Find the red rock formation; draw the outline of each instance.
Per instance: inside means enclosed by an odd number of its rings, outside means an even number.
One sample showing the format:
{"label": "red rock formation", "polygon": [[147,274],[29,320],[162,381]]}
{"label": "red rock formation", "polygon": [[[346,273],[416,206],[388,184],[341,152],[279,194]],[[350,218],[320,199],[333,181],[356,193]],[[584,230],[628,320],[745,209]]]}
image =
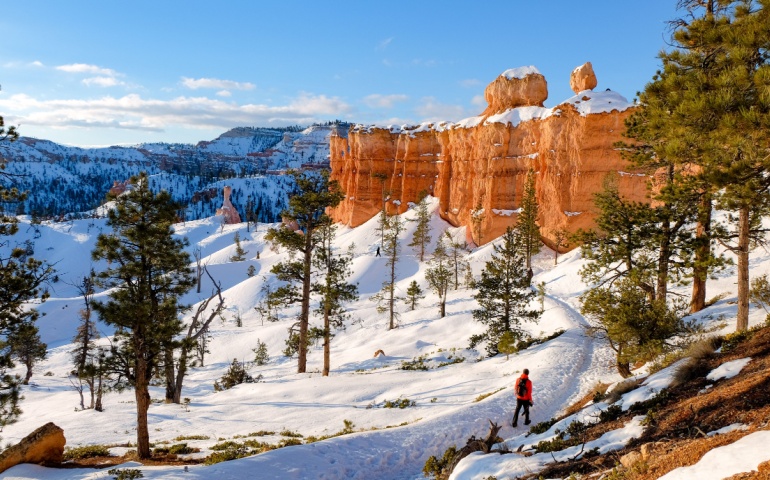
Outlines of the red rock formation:
{"label": "red rock formation", "polygon": [[586,90],[593,90],[597,85],[597,79],[593,70],[591,62],[586,62],[586,63],[574,69],[571,74],[570,79],[570,88],[577,94]]}
{"label": "red rock formation", "polygon": [[57,465],[62,462],[64,449],[66,441],[62,429],[54,424],[49,422],[36,430],[16,444],[3,451],[0,455],[0,473],[12,467],[22,463],[27,463],[47,465]]}
{"label": "red rock formation", "polygon": [[217,209],[216,215],[220,215],[224,216],[224,220],[225,224],[236,224],[241,222],[240,216],[237,211],[231,203],[230,198],[232,190],[232,187],[226,185],[223,190],[223,204],[221,208]]}
{"label": "red rock formation", "polygon": [[[408,209],[408,202],[417,202],[419,191],[425,191],[439,199],[441,216],[455,226],[467,225],[470,240],[482,244],[494,239],[515,223],[527,172],[532,167],[537,173],[536,192],[540,208],[540,223],[544,241],[550,244],[556,230],[565,229],[571,232],[594,225],[593,195],[600,190],[608,174],[617,174],[620,191],[633,200],[644,200],[647,195],[647,177],[634,172],[613,144],[619,141],[632,105],[615,92],[584,92],[551,109],[541,107],[539,90],[530,85],[545,85],[534,72],[520,78],[509,79],[503,74],[487,88],[485,95],[490,105],[483,115],[452,124],[442,123],[399,128],[354,126],[346,137],[331,137],[331,178],[339,181],[347,197],[331,214],[335,220],[353,226],[358,226],[377,214],[382,207],[384,193],[388,213],[400,213]],[[534,94],[521,95],[525,83]],[[591,85],[589,80],[584,80],[581,86]],[[477,213],[478,225],[472,218]]]}

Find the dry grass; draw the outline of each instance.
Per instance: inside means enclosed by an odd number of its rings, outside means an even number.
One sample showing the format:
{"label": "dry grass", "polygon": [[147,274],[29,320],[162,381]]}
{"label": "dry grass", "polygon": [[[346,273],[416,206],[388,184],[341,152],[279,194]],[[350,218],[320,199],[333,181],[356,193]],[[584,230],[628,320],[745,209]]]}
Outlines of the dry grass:
{"label": "dry grass", "polygon": [[623,394],[635,389],[639,386],[644,379],[640,378],[635,379],[628,379],[623,381],[619,383],[610,391],[606,395],[604,401],[609,404],[615,403],[621,398]]}
{"label": "dry grass", "polygon": [[567,417],[576,413],[586,406],[588,402],[593,400],[597,394],[603,396],[606,392],[610,384],[599,382],[597,382],[585,395],[566,408],[563,414],[563,417]]}

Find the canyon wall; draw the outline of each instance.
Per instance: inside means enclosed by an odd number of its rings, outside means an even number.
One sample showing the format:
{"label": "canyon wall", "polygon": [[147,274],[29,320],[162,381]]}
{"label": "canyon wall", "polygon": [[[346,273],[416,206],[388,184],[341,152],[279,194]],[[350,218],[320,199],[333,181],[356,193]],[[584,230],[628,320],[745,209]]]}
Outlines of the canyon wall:
{"label": "canyon wall", "polygon": [[634,108],[620,95],[612,91],[593,92],[597,83],[590,63],[575,69],[570,80],[575,96],[552,108],[542,107],[547,95],[546,79],[532,66],[505,71],[486,88],[485,97],[489,106],[481,115],[453,123],[440,123],[398,127],[352,126],[346,138],[333,135],[330,140],[330,159],[333,179],[338,180],[346,194],[345,200],[331,212],[334,219],[351,226],[360,225],[378,213],[384,205],[390,214],[402,213],[425,192],[440,199],[440,216],[455,226],[467,225],[468,241],[480,245],[494,239],[515,223],[528,170],[535,169],[540,228],[545,243],[553,247],[556,232],[563,229],[569,232],[593,227],[596,214],[592,196],[601,190],[606,177],[612,173],[622,194],[633,200],[646,200],[648,176],[635,172],[613,144],[623,139],[624,121]]}

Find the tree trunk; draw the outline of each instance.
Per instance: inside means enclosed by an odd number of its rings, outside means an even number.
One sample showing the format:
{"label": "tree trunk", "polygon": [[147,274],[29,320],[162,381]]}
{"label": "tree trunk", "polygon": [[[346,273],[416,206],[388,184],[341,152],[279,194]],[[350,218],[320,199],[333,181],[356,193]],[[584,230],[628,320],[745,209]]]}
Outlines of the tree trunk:
{"label": "tree trunk", "polygon": [[299,325],[298,367],[298,373],[305,373],[307,366],[307,343],[309,323],[311,284],[312,239],[313,232],[312,228],[308,226],[305,236],[304,262],[303,269],[303,280],[301,310]]}
{"label": "tree trunk", "polygon": [[167,347],[164,353],[164,370],[166,383],[165,394],[165,404],[174,403],[176,396],[176,379],[173,355],[173,349]]}
{"label": "tree trunk", "polygon": [[136,365],[135,397],[137,408],[137,456],[141,459],[147,459],[151,458],[151,454],[149,438],[148,421],[147,417],[151,399],[149,392],[149,376],[148,367],[145,361],[139,360]]}
{"label": "tree trunk", "polygon": [[661,241],[659,247],[659,251],[656,292],[655,296],[657,300],[665,301],[667,294],[667,286],[671,251],[671,228],[669,220],[662,223]]}
{"label": "tree trunk", "polygon": [[446,301],[443,297],[440,302],[440,317],[443,318],[445,317],[446,311],[445,307],[446,303]]}
{"label": "tree trunk", "polygon": [[25,361],[26,370],[25,377],[22,383],[24,385],[28,385],[31,378],[33,374],[33,365],[30,356],[30,361],[26,362]]}
{"label": "tree trunk", "polygon": [[632,373],[630,368],[630,364],[627,362],[622,362],[619,360],[617,360],[616,364],[618,372],[623,378],[628,378],[632,376]]}
{"label": "tree trunk", "polygon": [[739,232],[737,253],[738,257],[738,303],[736,331],[748,330],[749,298],[749,246],[750,220],[749,222],[750,207],[746,205],[739,210]]}
{"label": "tree trunk", "polygon": [[693,268],[693,283],[690,307],[690,312],[693,313],[703,310],[706,305],[706,284],[708,273],[708,261],[711,254],[711,227],[712,205],[710,194],[705,194],[701,196],[701,201],[699,207],[698,222],[696,230],[695,264]]}
{"label": "tree trunk", "polygon": [[330,326],[330,318],[328,308],[324,308],[324,333],[323,356],[323,376],[329,376],[330,370],[330,345],[331,341]]}
{"label": "tree trunk", "polygon": [[187,348],[183,347],[180,352],[179,365],[178,370],[175,381],[175,385],[172,402],[177,404],[181,404],[181,394],[183,386],[183,379],[186,374],[188,350]]}

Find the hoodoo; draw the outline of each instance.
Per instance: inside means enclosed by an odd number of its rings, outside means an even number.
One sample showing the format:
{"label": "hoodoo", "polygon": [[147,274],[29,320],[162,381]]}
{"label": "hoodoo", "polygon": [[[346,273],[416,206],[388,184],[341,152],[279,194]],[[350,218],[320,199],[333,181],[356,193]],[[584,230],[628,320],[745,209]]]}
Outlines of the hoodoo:
{"label": "hoodoo", "polygon": [[331,143],[332,178],[340,182],[347,197],[332,213],[333,219],[351,226],[361,225],[384,207],[391,214],[405,212],[410,202],[416,202],[422,190],[440,199],[440,216],[455,226],[467,226],[469,240],[480,245],[497,237],[515,223],[527,172],[531,167],[537,174],[536,189],[543,240],[552,246],[556,231],[563,229],[572,232],[594,226],[593,195],[601,190],[607,175],[615,176],[621,193],[629,199],[640,201],[647,199],[647,176],[634,170],[613,144],[623,139],[624,123],[634,106],[622,96],[612,91],[591,92],[597,83],[591,64],[587,63],[572,71],[570,85],[578,94],[551,108],[542,107],[547,95],[546,79],[533,66],[507,70],[484,90],[488,106],[481,115],[453,123],[445,122],[412,126],[353,126],[346,137],[332,135]]}

